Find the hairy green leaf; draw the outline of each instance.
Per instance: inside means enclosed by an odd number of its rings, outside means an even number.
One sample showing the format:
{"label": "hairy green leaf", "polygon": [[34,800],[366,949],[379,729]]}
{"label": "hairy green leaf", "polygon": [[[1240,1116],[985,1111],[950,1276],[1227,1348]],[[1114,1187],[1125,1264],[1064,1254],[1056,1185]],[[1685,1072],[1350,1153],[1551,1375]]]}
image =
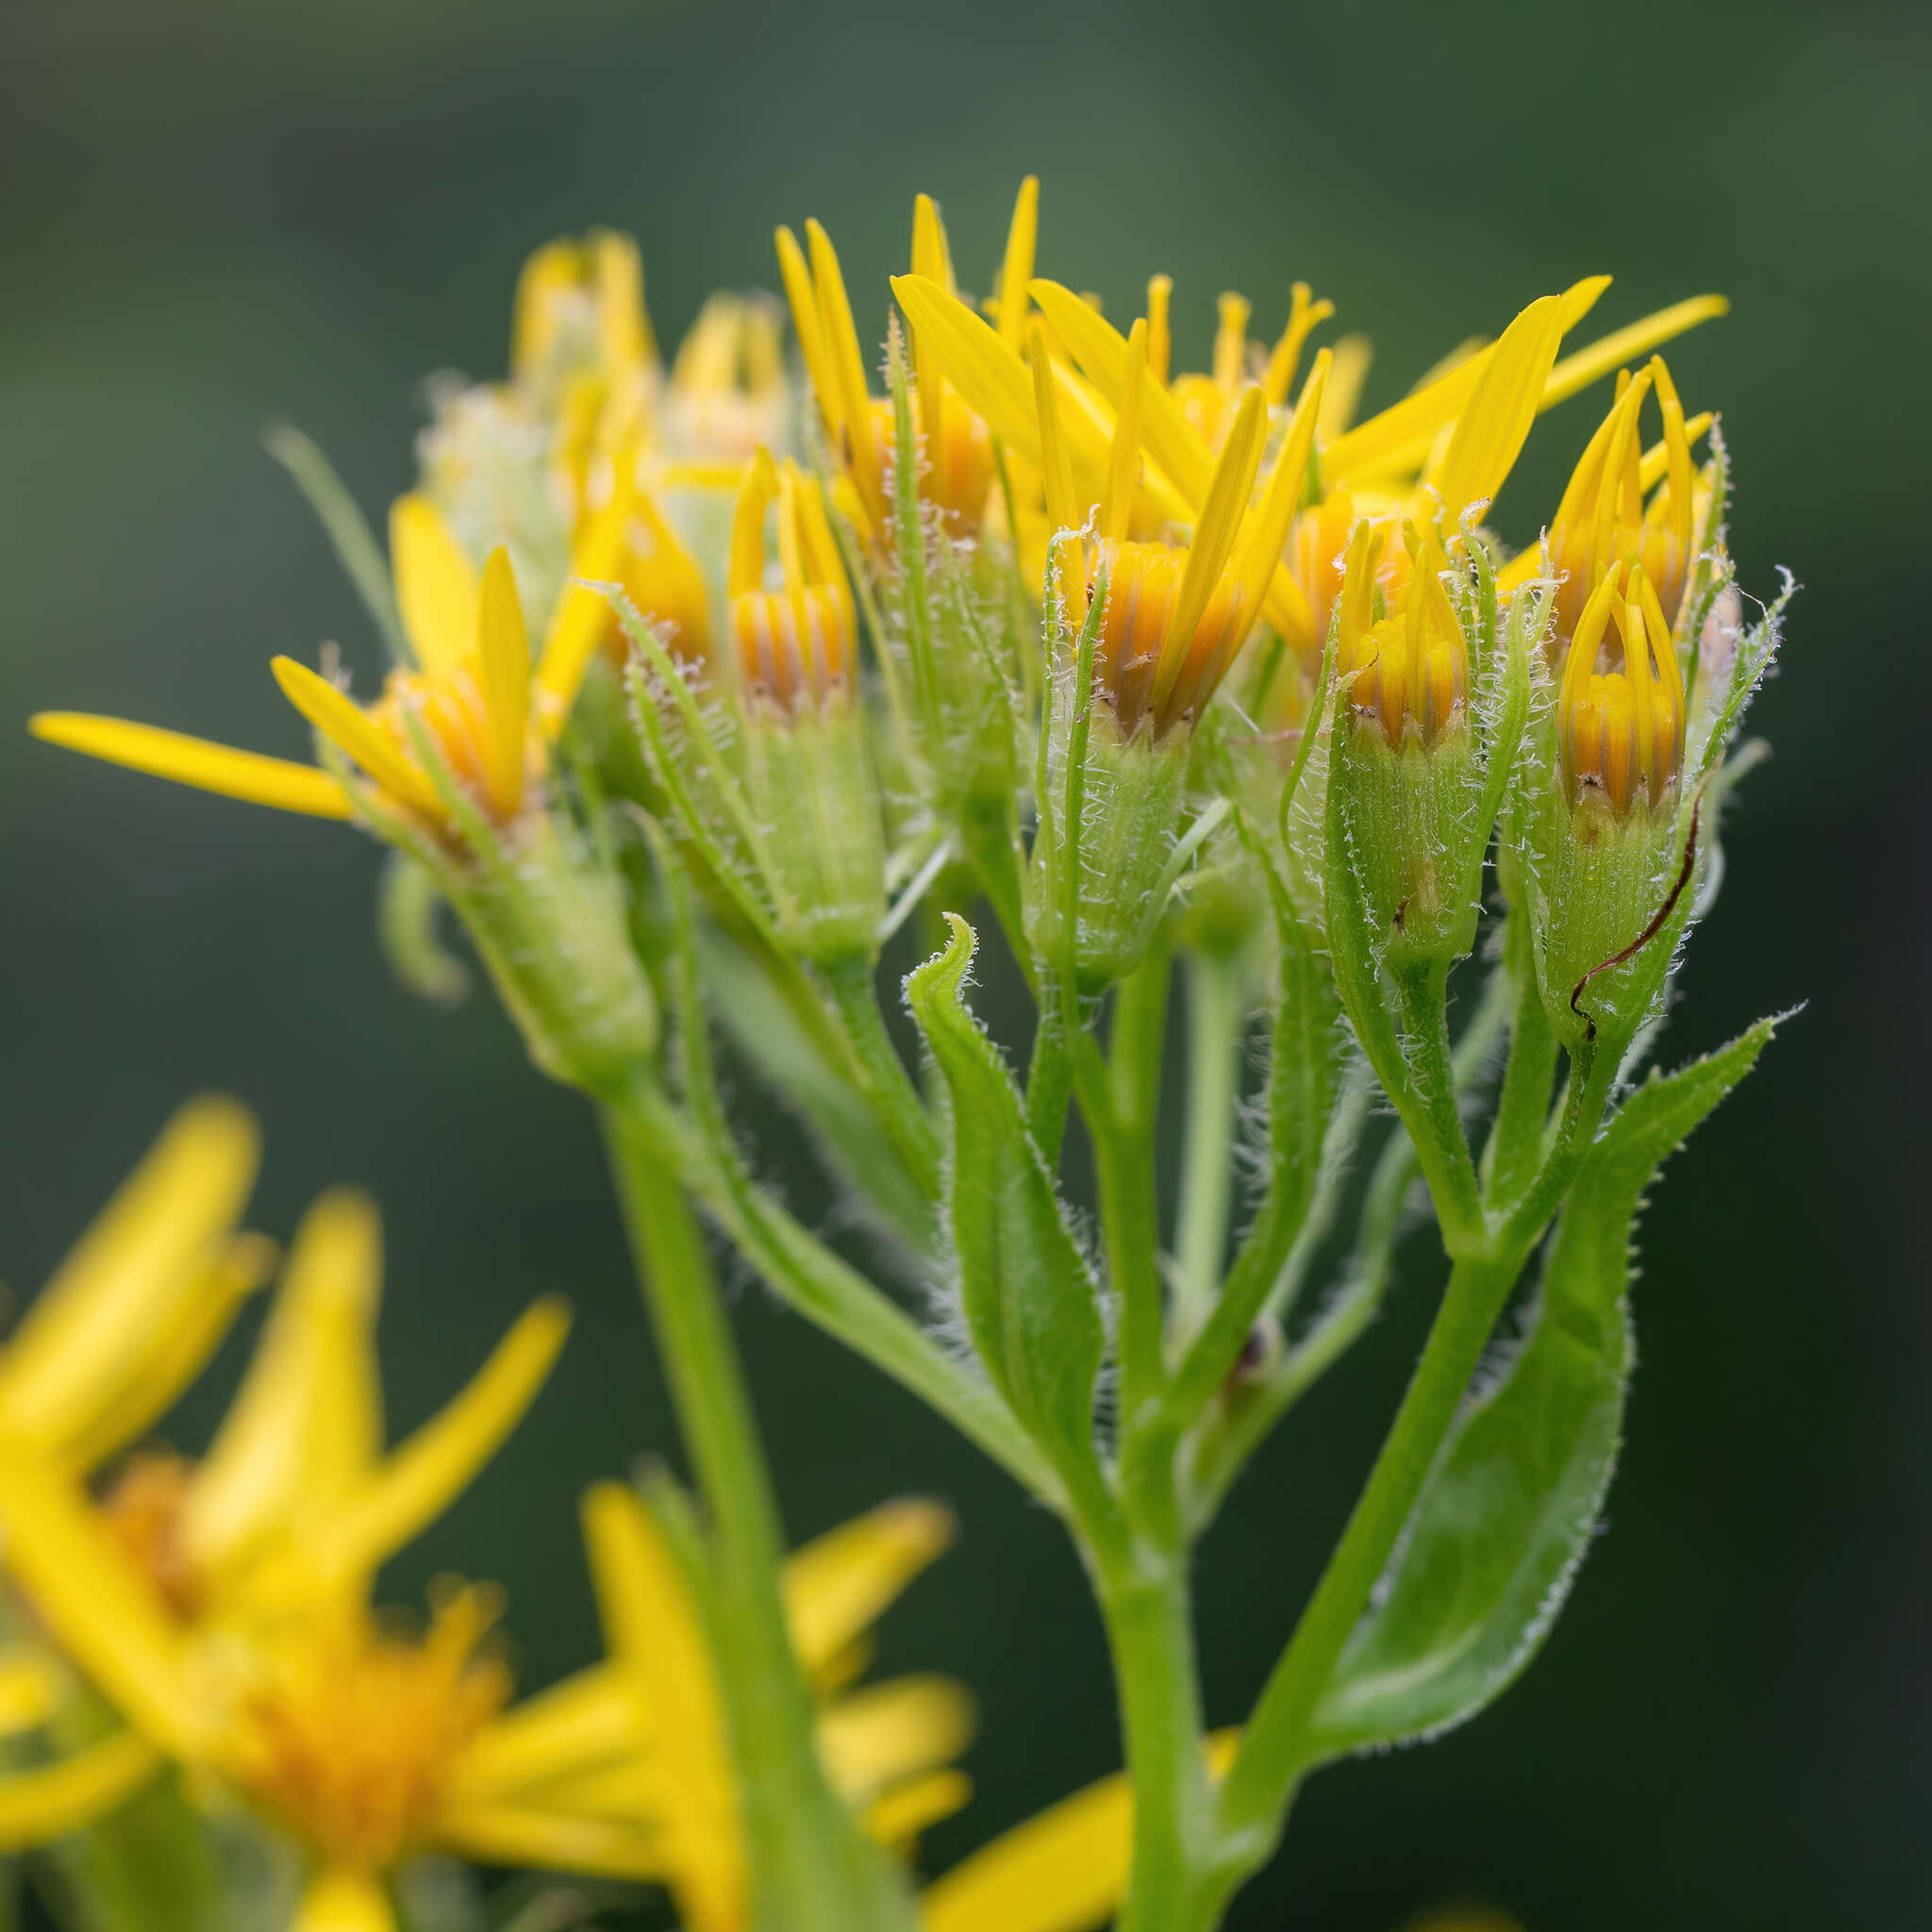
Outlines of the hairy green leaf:
{"label": "hairy green leaf", "polygon": [[962,1002],[961,990],[977,941],[965,920],[948,913],[953,937],[946,950],[915,971],[907,981],[908,997],[949,1094],[951,1148],[945,1205],[957,1257],[963,1311],[970,1337],[993,1381],[1028,1431],[1059,1467],[1091,1472],[1094,1386],[1105,1343],[1095,1281],[1067,1224],[1052,1175],[1026,1124],[1024,1103],[998,1051]]}
{"label": "hairy green leaf", "polygon": [[1322,1757],[1431,1735],[1472,1717],[1520,1674],[1551,1626],[1595,1527],[1618,1449],[1630,1350],[1625,1301],[1632,1229],[1643,1191],[1659,1165],[1750,1069],[1776,1024],[1767,1019],[1724,1048],[1666,1077],[1654,1074],[1615,1119],[1590,1155],[1561,1218],[1543,1274],[1537,1325],[1499,1383],[1465,1412],[1449,1440],[1372,1605],[1349,1640],[1315,1717],[1315,1739]]}

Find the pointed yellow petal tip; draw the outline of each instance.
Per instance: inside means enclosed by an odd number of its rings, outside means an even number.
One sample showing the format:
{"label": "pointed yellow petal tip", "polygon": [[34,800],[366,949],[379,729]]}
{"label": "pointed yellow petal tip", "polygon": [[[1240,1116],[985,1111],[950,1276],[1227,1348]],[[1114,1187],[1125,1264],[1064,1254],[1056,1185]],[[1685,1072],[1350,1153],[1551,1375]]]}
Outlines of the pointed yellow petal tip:
{"label": "pointed yellow petal tip", "polygon": [[105,761],[230,798],[315,817],[349,821],[355,807],[334,776],[314,767],[224,746],[195,737],[133,722],[80,713],[42,712],[29,719],[28,729],[36,739]]}
{"label": "pointed yellow petal tip", "polygon": [[319,732],[359,765],[383,789],[407,805],[433,816],[441,815],[441,804],[431,781],[404,753],[391,736],[344,692],[311,669],[284,655],[271,659],[271,670],[288,701]]}

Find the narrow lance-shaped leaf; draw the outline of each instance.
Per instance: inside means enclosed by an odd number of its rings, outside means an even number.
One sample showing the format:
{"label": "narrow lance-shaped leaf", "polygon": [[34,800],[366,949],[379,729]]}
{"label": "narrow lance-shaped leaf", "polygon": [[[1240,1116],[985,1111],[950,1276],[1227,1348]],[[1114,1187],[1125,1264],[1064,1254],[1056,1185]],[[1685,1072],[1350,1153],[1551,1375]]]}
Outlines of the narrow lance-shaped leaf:
{"label": "narrow lance-shaped leaf", "polygon": [[1494,1391],[1468,1410],[1451,1438],[1372,1607],[1353,1634],[1315,1716],[1315,1744],[1322,1757],[1433,1734],[1468,1719],[1501,1693],[1526,1665],[1553,1624],[1596,1526],[1619,1445],[1630,1349],[1625,1300],[1633,1223],[1656,1170],[1751,1068],[1776,1024],[1766,1019],[1725,1048],[1666,1077],[1653,1074],[1614,1121],[1590,1157],[1563,1214],[1543,1276],[1536,1330]]}
{"label": "narrow lance-shaped leaf", "polygon": [[946,949],[908,976],[907,993],[949,1094],[951,1144],[946,1206],[967,1327],[988,1372],[1024,1424],[1061,1468],[1091,1469],[1094,1387],[1104,1343],[1096,1284],[1065,1220],[1053,1178],[1026,1124],[1024,1103],[997,1050],[961,1000],[961,988],[977,943],[971,925],[949,912],[952,939]]}

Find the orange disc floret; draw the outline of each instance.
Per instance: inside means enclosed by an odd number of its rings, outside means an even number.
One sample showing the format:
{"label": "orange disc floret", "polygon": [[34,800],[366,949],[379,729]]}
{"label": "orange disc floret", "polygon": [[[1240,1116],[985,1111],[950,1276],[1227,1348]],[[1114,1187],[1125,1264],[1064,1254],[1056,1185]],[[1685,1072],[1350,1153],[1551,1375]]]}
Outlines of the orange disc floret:
{"label": "orange disc floret", "polygon": [[239,1775],[251,1793],[333,1863],[362,1872],[382,1872],[430,1836],[457,1762],[473,1739],[506,1706],[511,1680],[501,1660],[478,1651],[496,1614],[490,1593],[465,1587],[437,1605],[427,1633],[417,1639],[384,1632],[363,1612],[351,1613],[341,1626],[306,1627],[291,1634],[246,1701],[250,1724]]}

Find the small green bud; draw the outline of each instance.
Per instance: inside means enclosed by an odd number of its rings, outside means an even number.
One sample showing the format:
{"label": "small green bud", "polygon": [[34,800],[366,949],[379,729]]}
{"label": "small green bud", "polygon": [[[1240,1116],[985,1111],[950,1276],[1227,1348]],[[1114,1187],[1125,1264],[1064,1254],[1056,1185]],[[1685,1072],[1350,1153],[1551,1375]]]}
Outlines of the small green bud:
{"label": "small green bud", "polygon": [[1189,755],[1186,732],[1176,732],[1157,744],[1144,724],[1130,738],[1123,736],[1110,705],[1094,700],[1084,717],[1074,719],[1071,705],[1057,705],[1045,748],[1045,790],[1050,805],[1043,806],[1025,882],[1024,909],[1026,936],[1038,955],[1059,963],[1070,960],[1081,991],[1094,993],[1131,972],[1144,952],[1161,908],[1182,809]]}
{"label": "small green bud", "polygon": [[762,832],[760,852],[781,934],[797,954],[820,965],[853,957],[872,958],[885,913],[885,860],[880,808],[859,706],[835,693],[822,704],[791,710],[754,696],[745,720],[742,774],[746,801]]}
{"label": "small green bud", "polygon": [[559,1081],[603,1095],[623,1091],[652,1060],[658,1040],[657,1004],[630,941],[619,883],[591,870],[575,849],[573,837],[550,818],[532,814],[494,862],[452,862],[443,869],[438,884],[463,920],[536,1065]]}

